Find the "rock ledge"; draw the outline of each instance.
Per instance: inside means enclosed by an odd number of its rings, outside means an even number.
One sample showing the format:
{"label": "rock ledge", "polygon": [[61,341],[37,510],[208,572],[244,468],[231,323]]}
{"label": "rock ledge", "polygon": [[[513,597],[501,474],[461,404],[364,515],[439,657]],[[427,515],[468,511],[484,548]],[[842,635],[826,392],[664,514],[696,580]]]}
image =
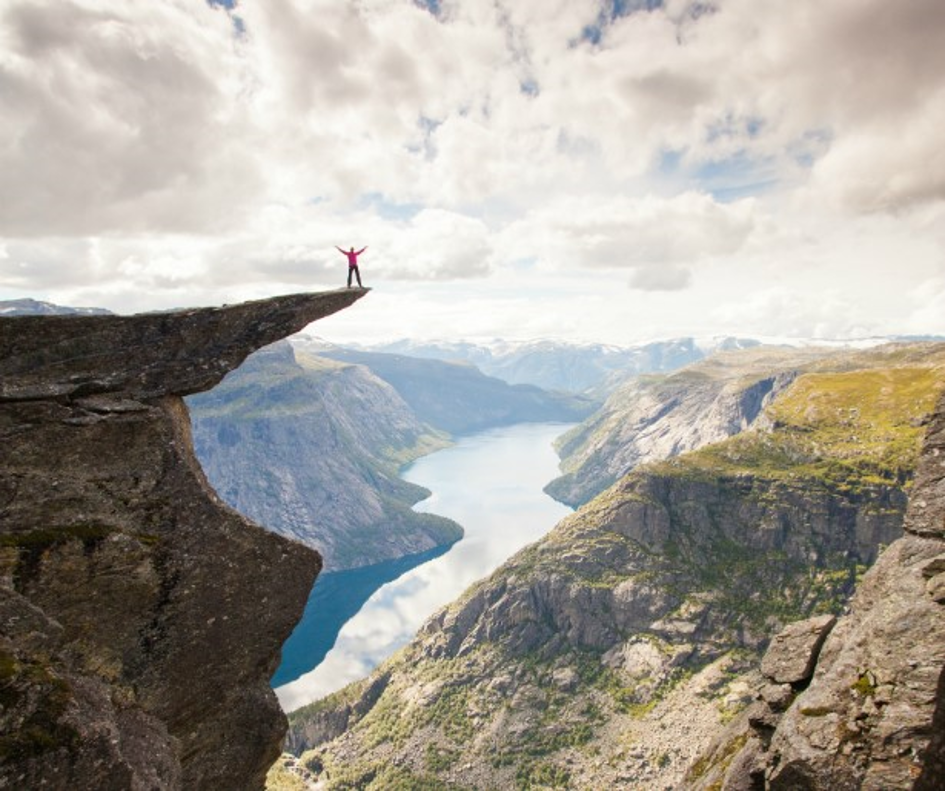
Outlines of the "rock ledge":
{"label": "rock ledge", "polygon": [[193,453],[184,395],[210,388],[253,351],[356,302],[367,290],[346,290],[285,296],[232,306],[129,316],[32,316],[0,318],[0,664],[0,788],[262,788],[268,767],[277,756],[287,723],[267,682],[279,662],[281,646],[300,616],[322,561],[315,552],[255,525],[224,505],[207,484]]}

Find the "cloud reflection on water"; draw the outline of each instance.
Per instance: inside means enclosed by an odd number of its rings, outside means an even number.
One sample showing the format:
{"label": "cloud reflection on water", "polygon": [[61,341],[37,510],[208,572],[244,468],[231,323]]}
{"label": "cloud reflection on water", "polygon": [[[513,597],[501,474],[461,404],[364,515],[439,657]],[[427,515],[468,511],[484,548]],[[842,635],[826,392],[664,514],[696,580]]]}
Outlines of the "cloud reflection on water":
{"label": "cloud reflection on water", "polygon": [[551,442],[569,427],[565,424],[538,423],[503,427],[460,439],[456,445],[420,459],[404,472],[403,478],[432,490],[432,496],[414,508],[447,516],[465,527],[465,536],[449,552],[414,569],[378,589],[355,617],[346,623],[324,661],[310,672],[275,690],[284,709],[290,711],[368,675],[381,662],[405,644],[434,612],[458,597],[467,587],[490,573],[515,552],[543,535],[572,510],[546,496],[541,488],[558,474],[558,461]]}

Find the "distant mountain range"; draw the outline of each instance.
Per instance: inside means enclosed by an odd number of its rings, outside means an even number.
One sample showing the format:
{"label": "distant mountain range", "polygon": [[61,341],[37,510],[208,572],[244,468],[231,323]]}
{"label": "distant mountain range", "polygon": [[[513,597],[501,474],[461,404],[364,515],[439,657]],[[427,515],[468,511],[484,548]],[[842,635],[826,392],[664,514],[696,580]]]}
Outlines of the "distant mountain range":
{"label": "distant mountain range", "polygon": [[594,343],[579,344],[548,340],[539,340],[519,343],[500,341],[489,344],[462,342],[421,342],[402,340],[363,348],[370,351],[413,357],[466,363],[476,366],[484,373],[512,384],[529,384],[548,390],[587,394],[600,397],[600,391],[608,391],[627,378],[644,373],[673,371],[702,359],[718,351],[744,349],[759,345],[757,340],[729,337],[698,340],[690,336],[623,347]]}
{"label": "distant mountain range", "polygon": [[101,308],[66,307],[29,298],[21,299],[0,301],[0,316],[35,315],[57,315],[68,314],[91,315],[106,315],[112,312]]}
{"label": "distant mountain range", "polygon": [[501,378],[487,375],[469,363],[339,348],[319,352],[322,357],[352,364],[363,365],[392,386],[411,407],[420,419],[451,434],[465,434],[496,426],[521,422],[548,421],[573,421],[587,416],[597,405],[593,399],[568,393],[554,392],[533,384],[511,384]]}

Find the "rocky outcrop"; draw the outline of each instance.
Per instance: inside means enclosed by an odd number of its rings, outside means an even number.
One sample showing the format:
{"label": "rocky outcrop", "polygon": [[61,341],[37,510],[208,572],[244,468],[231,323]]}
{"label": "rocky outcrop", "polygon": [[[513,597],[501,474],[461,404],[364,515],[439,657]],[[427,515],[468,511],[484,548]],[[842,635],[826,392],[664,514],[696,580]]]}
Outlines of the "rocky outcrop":
{"label": "rocky outcrop", "polygon": [[0,787],[67,789],[261,788],[267,768],[277,756],[286,721],[267,683],[278,662],[281,645],[300,616],[321,561],[316,552],[260,528],[223,505],[206,482],[192,451],[189,417],[181,396],[211,387],[253,351],[355,302],[365,291],[345,290],[274,298],[227,307],[130,316],[56,316],[0,318],[0,737]]}
{"label": "rocky outcrop", "polygon": [[[945,400],[941,402],[930,427],[905,521],[905,535],[886,549],[859,586],[847,614],[839,620],[818,651],[819,638],[798,645],[797,635],[812,636],[820,629],[809,622],[796,623],[774,640],[761,665],[771,684],[761,689],[758,703],[709,749],[697,765],[704,771],[690,779],[694,788],[783,790],[869,789],[873,791],[896,789],[940,789],[945,775],[945,741],[942,736],[945,693],[945,604],[939,594],[945,568]],[[791,644],[799,651],[789,661],[783,645]],[[795,669],[807,664],[802,672],[781,673],[787,662]],[[783,695],[777,694],[777,682],[790,682]],[[741,743],[734,752],[729,746]]]}
{"label": "rocky outcrop", "polygon": [[824,641],[836,622],[836,618],[830,614],[791,624],[773,638],[761,664],[761,672],[775,684],[797,684],[807,681],[811,678],[816,660]]}

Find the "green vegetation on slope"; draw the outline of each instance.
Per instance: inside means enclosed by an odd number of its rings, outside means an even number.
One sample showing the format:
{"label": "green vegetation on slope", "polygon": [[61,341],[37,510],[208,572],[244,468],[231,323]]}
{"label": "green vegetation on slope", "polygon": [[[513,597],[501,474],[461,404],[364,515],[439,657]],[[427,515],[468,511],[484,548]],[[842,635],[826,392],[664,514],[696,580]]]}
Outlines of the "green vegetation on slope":
{"label": "green vegetation on slope", "polygon": [[[689,755],[684,745],[659,731],[673,718],[698,720],[710,736],[752,699],[738,691],[771,635],[787,622],[821,612],[839,612],[882,545],[898,535],[926,421],[945,385],[945,353],[940,345],[910,352],[884,350],[833,359],[837,370],[808,370],[779,392],[753,430],[671,460],[643,466],[615,484],[433,618],[417,639],[378,671],[388,679],[373,708],[351,718],[345,733],[309,754],[306,759],[367,778],[364,788],[385,788],[377,767],[393,761],[418,776],[439,778],[444,785],[461,779],[476,788],[602,788],[618,779],[630,788],[656,766],[670,784],[682,782]],[[356,704],[357,689],[338,696]]]}
{"label": "green vegetation on slope", "polygon": [[[750,454],[782,467],[819,455],[818,440],[835,453],[844,434],[864,458],[873,455],[875,447],[862,447],[862,430],[881,441],[884,427],[887,436],[911,447],[911,438],[899,433],[928,410],[927,400],[945,363],[945,347],[941,344],[893,344],[859,352],[818,349],[764,349],[718,355],[672,375],[637,377],[615,392],[601,409],[559,440],[563,474],[545,488],[552,496],[574,505],[583,504],[637,466],[695,450],[745,430],[760,419],[762,426],[771,419],[798,434],[810,433],[811,425],[805,425],[805,413],[820,414],[816,437],[781,443],[777,449],[787,453],[780,461],[772,448],[732,446],[732,453]],[[890,457],[877,459],[884,468],[895,467],[897,448],[890,448]],[[806,384],[783,391],[798,376]],[[813,402],[808,403],[808,395],[817,392]],[[868,412],[860,412],[859,404],[865,404]]]}
{"label": "green vegetation on slope", "polygon": [[804,374],[766,410],[771,429],[748,432],[650,469],[674,475],[694,470],[711,476],[747,474],[772,478],[794,477],[818,480],[841,489],[854,490],[865,485],[904,485],[915,469],[924,433],[924,423],[945,383],[945,372],[942,368],[909,367],[901,368]]}

